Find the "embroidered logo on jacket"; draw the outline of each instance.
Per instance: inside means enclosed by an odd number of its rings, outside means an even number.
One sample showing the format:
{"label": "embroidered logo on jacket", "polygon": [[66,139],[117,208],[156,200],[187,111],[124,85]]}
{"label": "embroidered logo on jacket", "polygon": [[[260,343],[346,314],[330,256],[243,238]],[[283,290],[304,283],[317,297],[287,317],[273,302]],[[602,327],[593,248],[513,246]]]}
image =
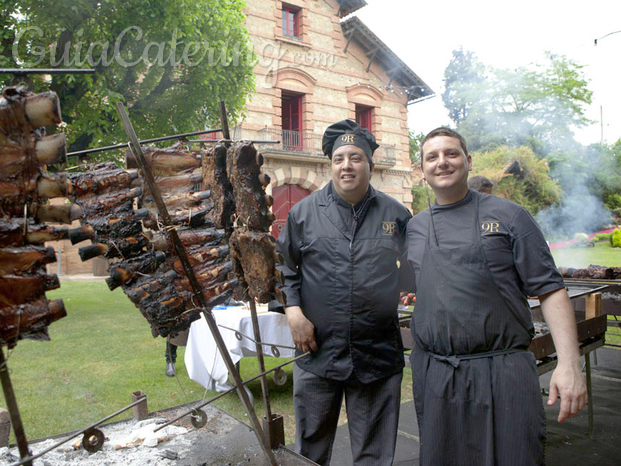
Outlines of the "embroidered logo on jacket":
{"label": "embroidered logo on jacket", "polygon": [[482,230],[484,235],[491,235],[496,234],[501,232],[499,230],[500,224],[499,222],[490,221],[486,221],[481,223],[481,228]]}
{"label": "embroidered logo on jacket", "polygon": [[383,235],[394,236],[396,236],[396,222],[392,222],[384,221],[382,224]]}

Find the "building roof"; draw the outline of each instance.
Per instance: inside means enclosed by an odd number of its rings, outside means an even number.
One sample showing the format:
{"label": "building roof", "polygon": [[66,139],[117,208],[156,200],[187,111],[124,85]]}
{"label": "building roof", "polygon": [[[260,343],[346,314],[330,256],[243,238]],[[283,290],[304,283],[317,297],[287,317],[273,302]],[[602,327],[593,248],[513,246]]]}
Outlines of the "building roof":
{"label": "building roof", "polygon": [[347,39],[346,49],[353,38],[360,43],[363,48],[367,50],[367,54],[369,57],[369,68],[372,61],[379,61],[384,65],[392,82],[398,82],[404,89],[408,97],[408,101],[412,101],[435,94],[433,90],[421,79],[385,44],[357,17],[354,16],[341,22],[341,27]]}
{"label": "building roof", "polygon": [[344,17],[354,12],[367,5],[367,2],[364,0],[337,0],[340,5],[339,12],[340,17]]}

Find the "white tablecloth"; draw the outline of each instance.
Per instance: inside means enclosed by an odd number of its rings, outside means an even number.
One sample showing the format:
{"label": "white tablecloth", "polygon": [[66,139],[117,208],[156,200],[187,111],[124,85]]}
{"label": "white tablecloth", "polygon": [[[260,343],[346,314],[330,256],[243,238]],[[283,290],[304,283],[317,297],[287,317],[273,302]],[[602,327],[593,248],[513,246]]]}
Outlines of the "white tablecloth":
{"label": "white tablecloth", "polygon": [[[231,387],[228,381],[228,372],[205,319],[202,315],[200,320],[193,322],[191,326],[184,358],[185,365],[190,378],[206,388],[223,391]],[[233,362],[237,363],[243,357],[256,356],[256,344],[244,337],[241,341],[235,337],[235,332],[220,326],[224,326],[238,331],[254,340],[254,334],[249,307],[236,306],[223,309],[216,309],[212,311],[221,334]],[[283,345],[293,347],[293,342],[285,315],[260,309],[257,314],[262,342]],[[294,349],[278,348],[281,357],[294,357]],[[265,356],[273,356],[270,346],[263,345],[263,352]]]}

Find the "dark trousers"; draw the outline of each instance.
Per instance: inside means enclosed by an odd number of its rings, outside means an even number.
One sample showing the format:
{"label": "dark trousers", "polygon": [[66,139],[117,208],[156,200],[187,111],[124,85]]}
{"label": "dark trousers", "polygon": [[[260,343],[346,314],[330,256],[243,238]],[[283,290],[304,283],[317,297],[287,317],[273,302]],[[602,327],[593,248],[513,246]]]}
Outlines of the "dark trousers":
{"label": "dark trousers", "polygon": [[166,363],[168,363],[172,362],[173,364],[176,363],[177,351],[177,346],[167,341],[166,344],[166,350],[165,355],[166,359]]}
{"label": "dark trousers", "polygon": [[397,435],[400,403],[402,372],[368,384],[362,384],[353,375],[347,381],[337,381],[317,376],[301,369],[295,363],[294,368],[294,406],[296,422],[296,452],[321,465],[329,465],[341,406],[344,394],[345,398],[353,461],[354,465],[390,466],[393,461]]}

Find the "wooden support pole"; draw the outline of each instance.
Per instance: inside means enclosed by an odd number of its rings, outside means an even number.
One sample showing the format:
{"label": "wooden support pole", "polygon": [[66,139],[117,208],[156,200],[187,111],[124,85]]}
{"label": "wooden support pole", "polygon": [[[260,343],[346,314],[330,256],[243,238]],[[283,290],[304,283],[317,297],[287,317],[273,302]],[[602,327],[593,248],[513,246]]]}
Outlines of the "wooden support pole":
{"label": "wooden support pole", "polygon": [[587,295],[586,296],[586,313],[585,318],[590,319],[601,315],[601,308],[602,306],[601,293],[592,293]]}

